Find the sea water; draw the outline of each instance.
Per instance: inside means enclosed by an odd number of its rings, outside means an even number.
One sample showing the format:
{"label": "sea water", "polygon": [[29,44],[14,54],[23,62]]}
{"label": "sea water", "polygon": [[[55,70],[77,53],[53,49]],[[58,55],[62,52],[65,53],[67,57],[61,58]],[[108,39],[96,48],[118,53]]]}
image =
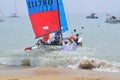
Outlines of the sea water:
{"label": "sea water", "polygon": [[[100,17],[97,19],[86,19],[87,14],[74,14],[70,15],[67,15],[68,18],[67,19],[69,27],[69,31],[64,33],[63,34],[64,37],[67,37],[73,34],[79,33],[78,34],[83,38],[82,43],[83,41],[83,45],[82,47],[78,47],[77,50],[72,50],[65,52],[57,47],[52,46],[48,47],[44,47],[40,49],[36,50],[28,51],[24,51],[24,48],[27,47],[31,46],[35,44],[37,40],[33,37],[35,37],[32,29],[30,21],[28,16],[23,16],[16,18],[6,18],[4,22],[0,22],[0,64],[3,65],[17,65],[17,66],[21,65],[23,60],[30,60],[30,65],[35,66],[51,66],[60,67],[75,68],[77,63],[85,59],[94,59],[96,62],[96,64],[104,60],[106,65],[105,64],[104,67],[95,67],[94,70],[101,70],[110,71],[114,71],[116,72],[120,70],[120,45],[120,35],[119,37],[120,31],[120,23],[116,24],[109,24],[104,22],[106,18],[105,15],[101,14],[97,15]],[[78,30],[76,32],[76,33],[73,32],[74,29]],[[110,64],[112,66],[109,66],[106,64]]]}

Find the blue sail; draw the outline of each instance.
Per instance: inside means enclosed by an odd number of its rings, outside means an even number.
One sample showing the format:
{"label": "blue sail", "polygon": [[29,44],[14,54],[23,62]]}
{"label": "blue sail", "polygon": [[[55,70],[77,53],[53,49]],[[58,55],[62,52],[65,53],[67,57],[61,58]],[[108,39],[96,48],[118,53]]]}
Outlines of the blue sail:
{"label": "blue sail", "polygon": [[68,27],[66,17],[63,5],[63,0],[58,0],[59,8],[59,12],[60,20],[61,28],[62,32],[64,32],[68,31]]}

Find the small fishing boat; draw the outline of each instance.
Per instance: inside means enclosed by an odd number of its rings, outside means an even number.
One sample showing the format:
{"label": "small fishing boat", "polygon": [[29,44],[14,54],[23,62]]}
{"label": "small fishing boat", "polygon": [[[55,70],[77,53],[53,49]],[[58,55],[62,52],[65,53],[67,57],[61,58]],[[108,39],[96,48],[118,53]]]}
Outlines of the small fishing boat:
{"label": "small fishing boat", "polygon": [[96,13],[90,13],[92,14],[86,17],[88,19],[98,19],[98,17],[94,15],[96,15]]}
{"label": "small fishing boat", "polygon": [[106,18],[105,23],[109,23],[113,24],[120,23],[120,19],[114,16],[110,16],[112,17]]}

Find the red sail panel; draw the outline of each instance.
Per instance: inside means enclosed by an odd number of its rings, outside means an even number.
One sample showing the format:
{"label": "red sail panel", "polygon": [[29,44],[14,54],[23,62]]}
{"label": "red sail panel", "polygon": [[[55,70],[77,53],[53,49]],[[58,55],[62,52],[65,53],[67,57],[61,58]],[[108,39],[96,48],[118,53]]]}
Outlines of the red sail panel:
{"label": "red sail panel", "polygon": [[55,31],[60,30],[59,23],[58,11],[56,10],[54,10],[52,11],[40,12],[32,14],[29,14],[33,29],[36,37],[39,37],[50,33]]}

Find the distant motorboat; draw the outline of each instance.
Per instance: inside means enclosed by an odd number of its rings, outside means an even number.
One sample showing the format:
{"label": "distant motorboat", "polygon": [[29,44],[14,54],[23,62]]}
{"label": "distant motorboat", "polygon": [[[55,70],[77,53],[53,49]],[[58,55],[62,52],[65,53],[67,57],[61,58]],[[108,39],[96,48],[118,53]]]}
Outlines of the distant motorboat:
{"label": "distant motorboat", "polygon": [[85,18],[90,19],[98,19],[98,17],[94,15],[97,13],[93,13]]}
{"label": "distant motorboat", "polygon": [[112,16],[110,18],[106,18],[105,23],[111,23],[115,24],[116,23],[120,23],[120,19],[116,18],[118,17]]}

